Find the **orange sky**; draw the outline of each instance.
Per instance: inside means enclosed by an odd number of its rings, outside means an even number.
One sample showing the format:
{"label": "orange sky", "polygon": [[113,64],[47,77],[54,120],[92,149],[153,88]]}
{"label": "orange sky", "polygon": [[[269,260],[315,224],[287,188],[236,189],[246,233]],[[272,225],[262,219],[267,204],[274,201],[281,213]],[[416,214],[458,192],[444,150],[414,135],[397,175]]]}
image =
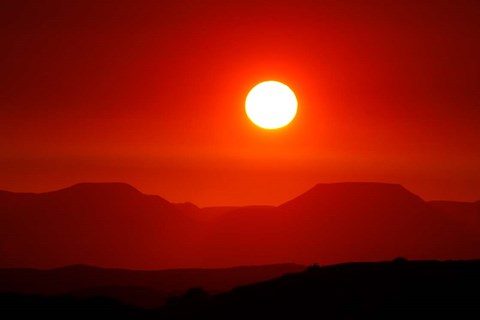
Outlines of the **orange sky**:
{"label": "orange sky", "polygon": [[[47,191],[86,181],[121,181],[130,183],[146,193],[154,193],[176,202],[191,201],[201,206],[232,204],[280,204],[320,182],[351,181],[376,181],[400,183],[426,199],[480,200],[480,43],[480,3],[476,1],[396,1],[324,1],[273,0],[269,1],[24,1],[6,0],[0,6],[0,189],[15,191]],[[266,131],[254,126],[244,114],[244,100],[247,93],[258,82],[272,79],[284,82],[294,90],[299,102],[298,116],[290,125],[280,130]]]}

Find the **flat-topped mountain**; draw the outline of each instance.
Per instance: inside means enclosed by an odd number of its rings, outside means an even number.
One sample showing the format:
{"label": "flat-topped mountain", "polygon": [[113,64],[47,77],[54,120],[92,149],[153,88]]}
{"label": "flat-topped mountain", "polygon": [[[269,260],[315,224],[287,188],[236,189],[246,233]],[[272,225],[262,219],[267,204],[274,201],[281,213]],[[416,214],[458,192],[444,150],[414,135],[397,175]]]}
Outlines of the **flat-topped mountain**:
{"label": "flat-topped mountain", "polygon": [[477,203],[462,205],[439,202],[426,202],[400,185],[380,183],[359,183],[320,184],[278,207],[265,206],[211,208],[201,209],[190,203],[176,205],[156,195],[145,195],[130,185],[122,183],[83,183],[61,190],[43,193],[24,193],[0,192],[0,267],[22,267],[51,268],[74,264],[86,264],[105,267],[119,267],[137,269],[155,269],[197,267],[225,267],[237,265],[252,265],[291,262],[303,264],[382,260],[403,256],[413,259],[470,259],[480,257],[480,226],[468,222],[478,219]]}
{"label": "flat-topped mountain", "polygon": [[281,208],[290,208],[296,206],[311,206],[314,208],[319,206],[334,205],[345,205],[343,206],[354,205],[358,206],[375,204],[379,206],[396,204],[402,206],[408,205],[412,206],[421,204],[424,201],[419,197],[398,184],[359,182],[346,182],[342,183],[318,184],[311,189],[295,198],[283,204]]}

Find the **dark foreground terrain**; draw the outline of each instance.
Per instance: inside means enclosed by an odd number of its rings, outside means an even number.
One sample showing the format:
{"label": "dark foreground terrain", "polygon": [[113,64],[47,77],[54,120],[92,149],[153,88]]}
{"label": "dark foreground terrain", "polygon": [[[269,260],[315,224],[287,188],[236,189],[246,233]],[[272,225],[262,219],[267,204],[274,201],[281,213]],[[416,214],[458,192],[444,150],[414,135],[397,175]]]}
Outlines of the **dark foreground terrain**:
{"label": "dark foreground terrain", "polygon": [[141,309],[130,307],[110,298],[92,298],[84,299],[66,296],[50,297],[4,294],[0,296],[0,311],[4,319],[13,319],[24,317],[84,318],[97,316],[119,319],[271,319],[279,318],[302,319],[432,319],[443,316],[452,319],[478,319],[480,315],[480,261],[407,261],[402,258],[391,262],[344,264],[324,267],[312,266],[303,272],[289,274],[273,280],[236,288],[226,293],[209,296],[201,288],[191,289],[182,296],[170,299],[166,307],[155,309]]}
{"label": "dark foreground terrain", "polygon": [[299,272],[305,270],[305,266],[293,264],[278,264],[276,265],[249,266],[215,269],[177,269],[148,271],[144,270],[110,269],[81,265],[76,265],[47,270],[27,269],[0,269],[0,293],[13,293],[22,295],[43,296],[47,297],[58,296],[70,296],[80,298],[91,298],[99,296],[107,298],[112,298],[127,305],[150,309],[164,305],[170,297],[183,294],[191,287],[200,287],[210,294],[225,292],[237,287],[256,283],[276,278],[288,273]]}

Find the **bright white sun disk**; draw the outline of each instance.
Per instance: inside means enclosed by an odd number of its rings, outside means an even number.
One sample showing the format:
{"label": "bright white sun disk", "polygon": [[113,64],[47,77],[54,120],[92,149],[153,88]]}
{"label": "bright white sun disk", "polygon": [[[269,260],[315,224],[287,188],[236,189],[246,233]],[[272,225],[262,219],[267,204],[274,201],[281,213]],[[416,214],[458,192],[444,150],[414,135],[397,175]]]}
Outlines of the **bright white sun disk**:
{"label": "bright white sun disk", "polygon": [[266,81],[257,85],[251,90],[247,96],[245,104],[246,113],[250,120],[258,126],[267,129],[276,129],[284,126],[290,123],[296,115],[297,109],[297,100],[295,94],[289,87],[282,83],[275,81]]}

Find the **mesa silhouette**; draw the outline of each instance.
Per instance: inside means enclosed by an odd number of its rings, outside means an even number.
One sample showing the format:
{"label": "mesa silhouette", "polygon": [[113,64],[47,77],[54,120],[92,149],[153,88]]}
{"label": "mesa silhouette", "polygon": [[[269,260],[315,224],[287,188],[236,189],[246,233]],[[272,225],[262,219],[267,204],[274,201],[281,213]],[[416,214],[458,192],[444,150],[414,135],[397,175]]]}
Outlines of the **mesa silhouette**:
{"label": "mesa silhouette", "polygon": [[200,267],[205,268],[244,265],[262,265],[289,262],[303,264],[319,263],[328,264],[352,261],[380,261],[402,256],[412,259],[472,259],[480,257],[480,226],[469,221],[478,221],[480,215],[480,203],[426,202],[399,185],[379,183],[352,183],[320,184],[303,194],[277,207],[267,206],[212,208],[199,208],[192,204],[174,204],[158,196],[146,195],[125,183],[83,183],[58,191],[37,194],[0,191],[0,267],[52,268],[75,264],[136,269],[157,269]]}

